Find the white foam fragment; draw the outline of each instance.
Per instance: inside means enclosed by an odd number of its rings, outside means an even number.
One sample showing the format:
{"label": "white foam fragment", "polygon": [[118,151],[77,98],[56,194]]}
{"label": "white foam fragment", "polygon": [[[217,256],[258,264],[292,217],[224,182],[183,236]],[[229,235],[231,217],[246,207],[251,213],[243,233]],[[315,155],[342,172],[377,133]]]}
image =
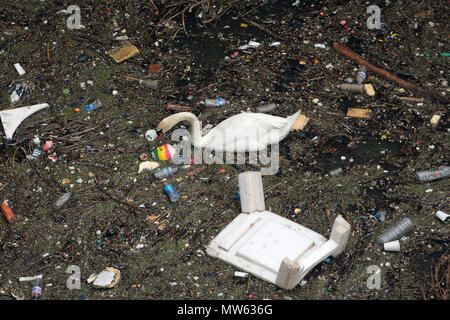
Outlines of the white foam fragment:
{"label": "white foam fragment", "polygon": [[19,74],[21,76],[25,74],[26,73],[19,63],[15,63],[17,64],[14,64],[14,66],[16,70]]}

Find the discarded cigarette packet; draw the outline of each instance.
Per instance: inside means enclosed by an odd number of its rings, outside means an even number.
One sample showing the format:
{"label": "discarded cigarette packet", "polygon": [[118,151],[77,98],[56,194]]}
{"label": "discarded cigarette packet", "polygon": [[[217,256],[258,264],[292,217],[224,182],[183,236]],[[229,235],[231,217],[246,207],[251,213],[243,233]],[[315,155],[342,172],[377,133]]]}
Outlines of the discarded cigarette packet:
{"label": "discarded cigarette packet", "polygon": [[299,130],[303,130],[308,122],[309,120],[309,118],[303,115],[299,115],[299,116],[291,129],[291,131]]}

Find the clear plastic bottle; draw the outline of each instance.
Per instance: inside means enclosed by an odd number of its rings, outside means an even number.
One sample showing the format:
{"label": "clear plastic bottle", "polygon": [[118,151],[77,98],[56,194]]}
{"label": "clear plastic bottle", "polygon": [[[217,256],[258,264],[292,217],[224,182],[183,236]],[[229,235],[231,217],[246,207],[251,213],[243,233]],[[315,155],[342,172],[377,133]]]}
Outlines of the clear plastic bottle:
{"label": "clear plastic bottle", "polygon": [[434,170],[429,170],[425,171],[417,172],[418,180],[423,183],[428,182],[435,180],[436,180],[450,176],[450,167],[448,166],[442,166]]}
{"label": "clear plastic bottle", "polygon": [[260,112],[265,113],[263,112],[268,112],[272,111],[278,107],[278,105],[274,103],[270,103],[272,104],[268,104],[258,107],[257,106],[257,111]]}
{"label": "clear plastic bottle", "polygon": [[363,65],[361,65],[358,70],[356,77],[356,82],[357,84],[361,84],[365,81],[366,77],[367,67]]}
{"label": "clear plastic bottle", "polygon": [[98,99],[93,102],[85,106],[85,110],[86,108],[87,112],[91,112],[92,111],[100,108],[101,106],[102,108],[102,102]]}
{"label": "clear plastic bottle", "polygon": [[170,176],[182,170],[184,170],[190,167],[190,165],[179,165],[181,166],[171,167],[165,168],[159,171],[154,173],[155,178],[160,179],[162,179]]}
{"label": "clear plastic bottle", "polygon": [[404,218],[394,226],[389,229],[379,236],[376,242],[378,246],[382,246],[384,243],[394,241],[399,239],[405,234],[413,230],[414,228],[413,222],[408,218]]}
{"label": "clear plastic bottle", "polygon": [[34,300],[36,300],[40,298],[42,291],[42,277],[38,277],[34,282],[35,284],[32,289],[32,296]]}
{"label": "clear plastic bottle", "polygon": [[153,89],[157,89],[159,87],[159,83],[158,80],[155,80],[143,79],[138,82],[146,87]]}
{"label": "clear plastic bottle", "polygon": [[68,201],[69,201],[72,195],[72,193],[68,192],[64,194],[55,202],[54,206],[56,210],[57,210],[61,209],[64,204]]}
{"label": "clear plastic bottle", "polygon": [[343,171],[343,169],[341,168],[336,168],[338,169],[331,170],[329,173],[329,175],[333,177],[338,175],[342,173]]}
{"label": "clear plastic bottle", "polygon": [[206,99],[204,100],[204,104],[205,106],[220,107],[227,104],[229,102],[224,99],[219,98],[217,99]]}

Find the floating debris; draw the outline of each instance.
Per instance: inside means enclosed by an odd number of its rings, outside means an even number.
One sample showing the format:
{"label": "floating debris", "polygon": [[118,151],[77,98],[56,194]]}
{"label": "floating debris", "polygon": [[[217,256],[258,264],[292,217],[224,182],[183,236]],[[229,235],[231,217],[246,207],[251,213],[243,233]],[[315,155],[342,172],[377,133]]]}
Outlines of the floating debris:
{"label": "floating debris", "polygon": [[303,115],[299,115],[296,121],[291,129],[291,131],[303,130],[306,126],[309,120],[309,118]]}
{"label": "floating debris", "polygon": [[372,112],[373,111],[368,109],[352,108],[348,108],[347,112],[347,116],[349,117],[353,117],[358,118],[369,119],[371,116]]}
{"label": "floating debris", "polygon": [[55,202],[54,206],[56,210],[57,210],[61,209],[64,204],[69,201],[72,195],[72,193],[70,192],[68,192],[64,194]]}
{"label": "floating debris", "polygon": [[450,167],[448,166],[442,166],[434,170],[429,170],[417,172],[417,175],[419,182],[423,183],[430,182],[432,181],[441,179],[450,176]]}
{"label": "floating debris", "polygon": [[100,288],[112,288],[117,285],[117,284],[120,280],[121,276],[120,270],[111,267],[107,267],[106,269],[101,272],[97,275],[93,275],[88,278],[87,282],[89,283],[94,282],[91,284],[95,287]]}
{"label": "floating debris", "polygon": [[32,154],[30,155],[26,155],[26,159],[30,161],[32,161],[36,159],[42,154],[43,150],[42,146],[38,145],[34,150]]}
{"label": "floating debris", "polygon": [[3,214],[8,222],[11,223],[11,224],[16,222],[16,216],[13,211],[7,204],[8,203],[2,202],[1,206]]}
{"label": "floating debris", "polygon": [[0,111],[0,116],[3,126],[4,132],[5,130],[5,135],[7,139],[12,139],[13,136],[18,126],[27,118],[31,115],[38,111],[50,106],[46,103],[43,104],[40,104],[24,107],[17,108],[8,110]]}
{"label": "floating debris", "polygon": [[14,64],[14,66],[16,70],[20,76],[24,75],[26,73],[19,63],[15,63],[17,64]]}
{"label": "floating debris", "polygon": [[141,162],[139,166],[138,173],[140,173],[144,170],[148,170],[152,171],[160,167],[159,163],[150,161],[144,161],[146,162]]}
{"label": "floating debris", "polygon": [[118,48],[114,48],[107,53],[113,58],[116,63],[119,63],[124,61],[134,56],[139,53],[139,51],[135,46],[128,44],[127,44]]}
{"label": "floating debris", "polygon": [[441,119],[441,115],[436,115],[438,114],[434,115],[433,116],[430,121],[430,122],[433,127],[437,127],[438,124],[440,119]]}
{"label": "floating debris", "polygon": [[436,217],[442,221],[442,222],[447,223],[450,217],[450,215],[449,215],[444,212],[439,210],[439,211],[436,212]]}
{"label": "floating debris", "polygon": [[385,242],[384,245],[384,250],[387,251],[392,251],[399,252],[400,250],[400,244],[399,240],[395,240],[397,241]]}
{"label": "floating debris", "polygon": [[408,218],[405,218],[379,236],[376,242],[378,245],[382,245],[387,242],[389,242],[400,239],[403,235],[413,230],[414,228],[413,222]]}

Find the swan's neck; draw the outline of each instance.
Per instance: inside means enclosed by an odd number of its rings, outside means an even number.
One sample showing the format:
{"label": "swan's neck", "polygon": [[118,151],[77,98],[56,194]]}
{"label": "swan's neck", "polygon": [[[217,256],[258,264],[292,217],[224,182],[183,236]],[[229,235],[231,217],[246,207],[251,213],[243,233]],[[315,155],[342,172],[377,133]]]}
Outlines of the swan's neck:
{"label": "swan's neck", "polygon": [[201,130],[201,126],[200,122],[194,114],[186,112],[187,113],[183,112],[176,115],[175,114],[176,120],[174,124],[183,121],[188,121],[190,125],[190,127],[191,141],[194,146],[201,146],[202,138]]}

